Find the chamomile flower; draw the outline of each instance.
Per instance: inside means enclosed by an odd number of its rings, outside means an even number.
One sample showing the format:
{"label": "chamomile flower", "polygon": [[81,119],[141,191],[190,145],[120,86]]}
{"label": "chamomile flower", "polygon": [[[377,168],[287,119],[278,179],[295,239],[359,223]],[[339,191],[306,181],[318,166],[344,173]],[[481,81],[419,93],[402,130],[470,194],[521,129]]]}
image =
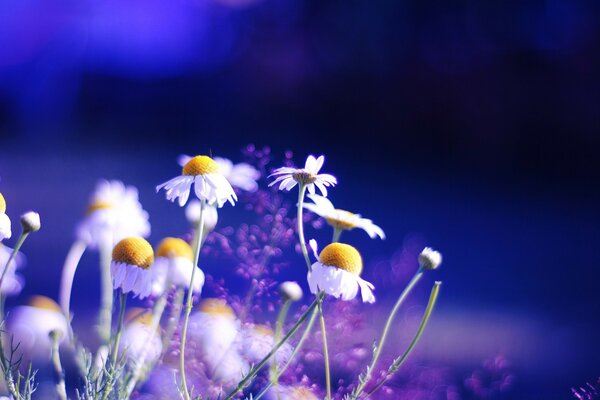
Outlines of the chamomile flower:
{"label": "chamomile flower", "polygon": [[114,289],[121,289],[123,293],[131,292],[136,296],[140,298],[145,298],[151,293],[154,274],[149,270],[154,261],[154,253],[152,247],[144,238],[136,237],[121,239],[113,249],[112,254],[111,271]]}
{"label": "chamomile flower", "polygon": [[312,392],[309,388],[302,386],[296,386],[279,384],[279,385],[271,387],[267,393],[265,398],[268,400],[317,400],[320,398]]}
{"label": "chamomile flower", "polygon": [[358,293],[360,287],[363,302],[371,303],[375,302],[375,298],[372,292],[375,286],[359,277],[363,268],[362,258],[359,252],[351,245],[340,243],[332,243],[326,246],[317,257],[317,250],[315,241],[311,240],[310,245],[313,250],[318,261],[313,264],[311,270],[308,274],[308,281],[311,292],[314,294],[324,291],[328,294],[346,301],[354,299]]}
{"label": "chamomile flower", "polygon": [[[241,342],[242,355],[251,363],[258,363],[272,350],[275,344],[274,335],[273,331],[268,326],[259,324],[253,324],[244,328],[242,332],[242,344]],[[284,343],[277,352],[274,357],[278,365],[285,363],[289,358],[292,352],[292,346],[288,343]]]}
{"label": "chamomile flower", "polygon": [[25,359],[39,361],[49,361],[51,354],[52,342],[49,336],[50,331],[56,330],[60,332],[61,342],[67,337],[67,323],[61,309],[52,299],[42,296],[33,296],[26,305],[16,307],[10,312],[7,323],[7,330],[9,334],[3,337],[12,337],[14,345],[19,344],[16,357],[23,356]]}
{"label": "chamomile flower", "polygon": [[181,175],[170,180],[156,187],[157,192],[164,188],[166,191],[166,198],[171,201],[178,199],[179,205],[183,207],[186,203],[189,197],[192,185],[194,185],[194,191],[197,197],[201,200],[205,200],[210,204],[216,204],[220,209],[227,200],[234,206],[237,197],[231,185],[220,171],[219,166],[210,156],[200,155],[192,158],[183,166]]}
{"label": "chamomile flower", "polygon": [[298,184],[305,185],[310,194],[315,194],[315,186],[320,190],[323,196],[327,196],[327,191],[326,187],[330,186],[332,187],[337,184],[337,179],[333,176],[329,174],[318,174],[324,162],[324,156],[322,155],[316,159],[313,155],[309,155],[305,163],[305,168],[300,168],[282,167],[275,170],[269,177],[277,177],[269,186],[279,183],[279,190],[284,190],[289,191]]}
{"label": "chamomile flower", "polygon": [[11,231],[11,222],[9,218],[6,214],[6,203],[5,199],[0,192],[0,242],[11,237],[12,232]]}
{"label": "chamomile flower", "polygon": [[[214,205],[208,204],[205,207],[203,212],[204,226],[203,232],[207,234],[212,231],[215,227],[218,221],[218,213],[217,209]],[[192,226],[196,226],[200,221],[201,206],[201,202],[196,199],[191,199],[186,207],[185,212],[186,218]]]}
{"label": "chamomile flower", "polygon": [[[221,173],[229,182],[232,186],[243,190],[252,192],[258,190],[258,185],[257,181],[260,177],[260,172],[255,168],[249,164],[244,162],[235,164],[229,159],[220,157],[214,157],[213,159],[218,165]],[[180,155],[178,158],[178,163],[183,167],[192,157],[185,155]]]}
{"label": "chamomile flower", "polygon": [[133,308],[127,311],[125,318],[127,322],[124,328],[119,346],[119,353],[125,352],[126,358],[135,365],[137,360],[143,360],[146,362],[154,362],[159,358],[162,352],[162,343],[159,328],[152,330],[152,312],[141,308]]}
{"label": "chamomile flower", "polygon": [[[19,251],[9,265],[3,280],[0,290],[4,296],[14,296],[20,293],[24,285],[24,281],[22,277],[16,273],[16,270],[21,268],[24,263],[24,257]],[[1,276],[8,261],[12,253],[13,249],[10,248],[0,243],[0,276]]]}
{"label": "chamomile flower", "polygon": [[309,194],[307,197],[313,201],[313,203],[305,203],[303,207],[322,217],[336,230],[351,230],[355,228],[363,229],[373,240],[377,236],[385,240],[385,235],[382,229],[373,223],[371,219],[362,218],[360,214],[355,214],[345,210],[340,209],[336,209],[331,201],[324,197],[316,194]]}
{"label": "chamomile flower", "polygon": [[86,212],[86,216],[79,224],[76,231],[76,237],[92,248],[96,248],[101,244],[112,246],[123,238],[135,236],[147,237],[150,233],[149,215],[142,207],[138,199],[138,190],[132,186],[126,186],[123,182],[116,180],[108,181],[102,180],[97,183],[96,188]]}
{"label": "chamomile flower", "polygon": [[194,256],[193,251],[189,244],[185,241],[178,238],[168,237],[163,240],[156,249],[155,254],[155,260],[152,269],[154,276],[152,288],[153,293],[159,295],[163,293],[167,284],[179,287],[187,288],[191,279],[193,268],[195,268],[193,288],[194,293],[200,293],[204,284],[205,278],[204,274],[201,269],[193,265],[193,260]]}

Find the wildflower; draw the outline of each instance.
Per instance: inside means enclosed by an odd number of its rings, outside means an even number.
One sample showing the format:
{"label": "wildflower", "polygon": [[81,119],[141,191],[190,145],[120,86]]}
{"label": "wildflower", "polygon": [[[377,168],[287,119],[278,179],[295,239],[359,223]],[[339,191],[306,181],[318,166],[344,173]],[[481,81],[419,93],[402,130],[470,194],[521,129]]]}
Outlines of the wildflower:
{"label": "wildflower", "polygon": [[239,345],[240,323],[233,311],[224,300],[211,298],[200,302],[199,311],[191,315],[189,326],[189,338],[202,353],[202,358],[208,370],[208,375],[214,380],[226,385],[236,383],[248,372],[249,366],[239,353]]}
{"label": "wildflower", "polygon": [[127,322],[122,334],[119,347],[119,353],[125,353],[126,358],[135,364],[137,360],[142,360],[152,363],[158,359],[162,352],[162,343],[159,328],[152,330],[152,313],[147,310],[139,308],[133,308],[127,311],[125,318]]}
{"label": "wildflower", "polygon": [[362,218],[360,214],[355,214],[345,210],[335,208],[332,202],[323,196],[310,194],[307,197],[311,199],[315,203],[305,203],[303,207],[322,217],[336,230],[351,230],[355,228],[363,229],[373,239],[378,236],[382,239],[385,239],[385,235],[382,229],[376,225],[369,219]]}
{"label": "wildflower", "polygon": [[153,276],[150,270],[149,270],[154,260],[154,255],[152,247],[145,239],[138,237],[132,237],[121,240],[113,249],[112,256],[111,271],[114,289],[120,288],[123,293],[133,292],[134,296],[141,298],[145,298],[151,293]]}
{"label": "wildflower", "polygon": [[[207,204],[204,209],[203,214],[204,224],[204,228],[203,230],[206,234],[212,231],[215,227],[218,221],[218,213],[217,208],[213,205]],[[186,218],[191,225],[196,226],[200,221],[201,204],[199,200],[193,199],[187,204],[185,211]]]}
{"label": "wildflower", "polygon": [[[8,269],[4,277],[0,290],[3,295],[10,296],[18,295],[21,291],[24,285],[24,281],[22,277],[16,273],[16,270],[21,268],[24,263],[24,256],[18,252],[11,262],[7,267]],[[0,276],[1,276],[13,250],[6,246],[0,244]]]}
{"label": "wildflower", "polygon": [[193,292],[200,293],[204,283],[205,277],[203,271],[193,264],[194,253],[192,249],[186,241],[178,238],[169,237],[162,240],[155,252],[156,257],[152,269],[154,274],[153,291],[154,294],[161,294],[165,289],[167,284],[183,288],[187,288],[190,282],[193,268],[197,268],[194,275]]}
{"label": "wildflower", "polygon": [[442,255],[438,252],[429,247],[425,247],[419,255],[418,259],[420,267],[424,269],[428,269],[430,270],[437,269],[442,262]]}
{"label": "wildflower", "polygon": [[67,323],[63,314],[60,308],[52,299],[42,296],[33,296],[26,305],[16,307],[10,312],[7,323],[7,329],[9,334],[4,337],[12,337],[15,345],[19,344],[17,349],[18,357],[22,356],[27,359],[39,361],[49,361],[51,354],[52,342],[49,336],[51,331],[56,330],[61,333],[60,337],[62,342],[67,335]]}
{"label": "wildflower", "polygon": [[[260,172],[250,164],[242,162],[234,165],[232,161],[226,158],[218,157],[214,157],[213,160],[218,164],[220,173],[225,177],[232,186],[243,190],[252,192],[258,189],[257,181],[260,177]],[[178,162],[183,168],[192,157],[185,155],[180,155],[178,158]]]}
{"label": "wildflower", "polygon": [[373,303],[375,300],[372,290],[375,286],[359,277],[363,267],[361,255],[355,248],[347,244],[339,243],[331,243],[323,249],[318,257],[316,253],[316,242],[311,239],[310,244],[318,260],[312,265],[312,269],[308,274],[308,282],[312,293],[316,294],[321,290],[328,294],[346,301],[354,299],[356,296],[360,287],[363,302]]}
{"label": "wildflower", "polygon": [[0,242],[11,237],[11,222],[9,218],[6,214],[6,203],[5,199],[0,192]]}
{"label": "wildflower", "polygon": [[272,186],[280,182],[279,189],[289,191],[296,186],[296,184],[306,185],[310,194],[315,194],[315,185],[319,188],[323,196],[327,196],[327,186],[335,186],[338,180],[333,176],[329,174],[318,174],[324,162],[324,156],[320,156],[317,160],[314,156],[309,155],[305,163],[305,167],[300,169],[288,167],[282,167],[275,170],[269,177],[276,176],[278,177],[268,185]]}
{"label": "wildflower", "polygon": [[[250,325],[244,329],[243,328],[241,343],[242,355],[251,363],[258,363],[265,357],[266,357],[273,348],[275,344],[274,335],[273,331],[266,325],[257,324],[255,325]],[[290,358],[293,349],[289,343],[284,343],[277,352],[274,357],[278,366],[284,363]]]}
{"label": "wildflower", "polygon": [[38,231],[41,227],[40,217],[38,213],[33,211],[29,211],[20,216],[20,220],[22,227],[24,233],[29,233]]}
{"label": "wildflower", "polygon": [[220,209],[227,200],[234,206],[237,197],[231,185],[220,171],[219,166],[212,158],[204,155],[200,155],[190,159],[183,167],[181,175],[170,180],[156,187],[157,193],[160,189],[165,188],[167,200],[173,201],[178,198],[179,205],[183,207],[188,200],[192,184],[194,184],[194,190],[197,197],[201,200],[205,200],[210,204],[216,204]]}
{"label": "wildflower", "polygon": [[148,221],[149,215],[142,207],[138,199],[138,193],[136,188],[132,186],[125,186],[123,182],[116,180],[109,181],[101,180],[97,184],[84,218],[77,227],[76,234],[78,238],[92,248],[96,248],[102,243],[112,246],[123,238],[135,236],[146,237],[150,234],[150,225]]}
{"label": "wildflower", "polygon": [[317,400],[320,398],[312,392],[309,388],[302,386],[282,385],[280,384],[269,389],[266,396],[266,400],[277,400],[281,399],[290,400]]}
{"label": "wildflower", "polygon": [[286,300],[294,301],[298,301],[303,297],[303,292],[300,286],[296,282],[292,281],[286,281],[280,284],[279,289],[281,296]]}

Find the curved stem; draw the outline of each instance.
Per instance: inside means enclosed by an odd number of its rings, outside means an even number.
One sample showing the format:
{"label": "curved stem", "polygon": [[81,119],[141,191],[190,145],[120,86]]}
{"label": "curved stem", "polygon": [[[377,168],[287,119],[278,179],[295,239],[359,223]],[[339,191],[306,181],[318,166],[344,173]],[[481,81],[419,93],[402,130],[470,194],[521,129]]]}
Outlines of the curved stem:
{"label": "curved stem", "polygon": [[51,354],[53,368],[56,382],[56,389],[57,395],[60,400],[67,400],[66,387],[65,388],[64,372],[61,364],[59,350],[59,344],[61,332],[57,330],[53,330],[49,333],[52,343],[52,356]]}
{"label": "curved stem", "polygon": [[305,240],[303,226],[303,206],[304,198],[306,190],[306,185],[302,184],[299,184],[299,190],[297,210],[297,227],[301,249],[306,263],[309,270],[310,271],[312,267],[308,253]]}
{"label": "curved stem", "polygon": [[14,247],[10,256],[5,265],[0,278],[0,321],[4,321],[4,306],[5,298],[4,293],[1,289],[6,275],[9,267],[15,258],[30,232],[24,232],[22,231]]}
{"label": "curved stem", "polygon": [[192,272],[190,282],[188,289],[184,321],[180,346],[180,364],[181,384],[185,400],[190,400],[190,394],[187,387],[185,368],[185,347],[189,318],[192,308],[192,303],[195,272],[198,265],[199,256],[204,227],[204,212],[206,204],[206,200],[201,200],[200,216],[198,224],[195,229],[194,246],[194,259]]}
{"label": "curved stem", "polygon": [[110,242],[104,241],[99,244],[100,256],[101,290],[101,304],[99,314],[99,320],[98,333],[102,343],[106,344],[110,341],[111,327],[112,323],[113,291],[112,280],[110,268],[112,253]]}
{"label": "curved stem", "polygon": [[381,381],[376,384],[372,389],[368,391],[366,397],[368,397],[381,387],[401,366],[408,357],[420,339],[428,322],[436,303],[440,288],[442,282],[435,282],[431,292],[427,306],[416,333],[403,355],[394,361],[392,365],[388,368],[388,372]]}
{"label": "curved stem", "polygon": [[324,361],[325,372],[326,386],[326,399],[331,400],[331,380],[329,362],[329,356],[328,349],[326,328],[323,310],[322,307],[322,301],[320,301],[318,305],[321,332],[322,334],[323,347]]}
{"label": "curved stem", "polygon": [[378,343],[371,362],[367,369],[365,376],[355,390],[351,398],[353,399],[357,399],[364,389],[372,377],[373,372],[380,356],[394,319],[399,309],[406,299],[408,295],[422,277],[424,270],[419,268],[409,283],[400,295],[388,317],[380,339]]}
{"label": "curved stem", "polygon": [[70,308],[70,301],[75,273],[81,259],[86,249],[87,245],[83,241],[77,240],[72,245],[68,253],[63,266],[61,280],[59,297],[59,301],[68,325],[69,340],[73,343],[73,333],[71,325]]}

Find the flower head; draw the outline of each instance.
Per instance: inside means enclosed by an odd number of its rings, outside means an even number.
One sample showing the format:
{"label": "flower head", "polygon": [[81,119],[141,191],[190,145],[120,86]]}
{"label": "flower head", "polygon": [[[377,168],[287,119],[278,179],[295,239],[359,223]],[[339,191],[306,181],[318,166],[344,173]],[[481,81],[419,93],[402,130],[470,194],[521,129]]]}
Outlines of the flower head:
{"label": "flower head", "polygon": [[[219,171],[228,181],[232,186],[243,190],[252,192],[258,189],[257,181],[261,175],[259,171],[248,163],[242,163],[234,164],[230,159],[219,157],[214,157],[213,160],[219,166]],[[193,158],[185,154],[178,157],[178,163],[183,167]]]}
{"label": "flower head", "polygon": [[324,157],[322,154],[319,158],[309,155],[305,163],[305,167],[300,169],[288,167],[282,167],[275,170],[270,176],[278,177],[268,185],[272,186],[280,182],[279,189],[289,191],[298,184],[305,185],[310,194],[315,194],[315,186],[319,188],[323,196],[327,196],[327,191],[326,187],[337,185],[337,179],[333,176],[329,174],[318,174],[324,162]]}
{"label": "flower head", "polygon": [[[204,208],[203,214],[204,224],[204,232],[207,233],[212,231],[215,227],[218,221],[218,213],[217,208],[213,205],[207,204]],[[185,212],[186,218],[192,226],[196,226],[200,221],[201,205],[200,201],[196,199],[192,199],[186,207]]]}
{"label": "flower head", "polygon": [[113,285],[114,289],[121,289],[124,293],[133,292],[133,294],[141,298],[147,297],[151,293],[153,276],[150,270],[151,265],[154,261],[154,253],[152,247],[145,239],[138,237],[124,238],[116,244],[112,253],[111,272],[113,280]]}
{"label": "flower head", "polygon": [[183,166],[182,175],[174,178],[156,187],[157,192],[163,188],[166,190],[166,198],[171,201],[178,199],[179,205],[183,207],[188,200],[192,184],[194,184],[194,190],[197,197],[201,200],[205,200],[210,204],[216,204],[220,208],[227,200],[234,206],[237,197],[230,184],[220,171],[219,165],[209,156],[201,155],[192,158]]}
{"label": "flower head", "polygon": [[419,255],[418,259],[420,267],[424,269],[428,269],[430,270],[437,269],[442,262],[442,255],[438,252],[429,247],[425,247]]}
{"label": "flower head", "polygon": [[[4,277],[0,291],[7,296],[14,296],[20,293],[24,285],[24,281],[22,277],[16,273],[16,270],[21,268],[24,263],[24,257],[22,253],[17,253],[16,257],[13,258]],[[4,245],[0,244],[0,275],[2,274],[7,263],[12,253],[12,249]]]}
{"label": "flower head", "polygon": [[196,268],[194,279],[193,289],[195,293],[200,293],[205,280],[204,274],[193,262],[194,256],[193,251],[189,244],[185,241],[181,239],[172,237],[167,237],[160,242],[155,252],[155,260],[152,269],[154,273],[153,286],[153,293],[159,295],[166,289],[166,285],[173,285],[180,287],[187,288],[191,279],[193,268]]}
{"label": "flower head", "polygon": [[325,247],[317,257],[316,252],[316,242],[311,239],[310,244],[314,251],[318,261],[313,264],[311,270],[308,274],[308,282],[312,293],[316,294],[321,290],[330,295],[343,300],[351,300],[355,298],[360,287],[363,302],[373,303],[376,300],[371,290],[375,287],[370,283],[360,278],[363,266],[361,254],[354,247],[347,244],[339,243],[332,243]]}
{"label": "flower head", "polygon": [[9,239],[12,233],[11,230],[11,222],[9,218],[6,214],[6,203],[5,199],[0,192],[0,242],[5,239]]}
{"label": "flower head", "polygon": [[297,282],[291,281],[286,281],[280,284],[279,289],[281,296],[286,300],[294,301],[298,301],[303,297],[303,292],[301,288]]}
{"label": "flower head", "polygon": [[97,248],[101,243],[111,247],[123,238],[135,236],[147,237],[150,233],[150,225],[148,221],[149,215],[142,207],[138,199],[138,190],[132,186],[126,186],[120,181],[114,180],[110,181],[100,180],[97,184],[86,212],[86,216],[79,224],[76,231],[78,239],[83,241],[92,248]]}
{"label": "flower head", "polygon": [[144,362],[153,362],[157,360],[162,351],[162,342],[160,338],[158,327],[152,329],[152,321],[153,317],[150,311],[140,308],[133,308],[128,310],[125,318],[127,322],[122,334],[119,349],[120,354],[124,352],[128,360],[134,364],[144,358]]}
{"label": "flower head", "polygon": [[38,231],[41,227],[40,215],[36,212],[30,211],[21,215],[20,220],[22,227],[24,233],[29,233]]}
{"label": "flower head", "polygon": [[360,214],[356,214],[340,209],[336,209],[331,201],[324,197],[316,194],[309,194],[307,197],[311,199],[314,203],[306,203],[302,206],[307,209],[324,218],[333,228],[341,230],[351,230],[355,228],[363,229],[372,238],[379,237],[385,240],[385,235],[382,229],[376,225],[369,219],[362,218]]}

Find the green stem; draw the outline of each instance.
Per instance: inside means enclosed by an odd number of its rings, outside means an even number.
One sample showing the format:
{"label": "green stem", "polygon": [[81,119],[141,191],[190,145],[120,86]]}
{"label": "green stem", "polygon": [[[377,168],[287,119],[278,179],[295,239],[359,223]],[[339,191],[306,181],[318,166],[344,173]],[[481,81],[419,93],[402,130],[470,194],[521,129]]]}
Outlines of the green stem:
{"label": "green stem", "polygon": [[184,321],[180,346],[180,364],[181,384],[185,400],[190,400],[190,394],[187,387],[185,368],[185,347],[189,318],[192,308],[193,288],[195,273],[199,258],[201,240],[203,236],[204,224],[204,211],[206,204],[206,200],[201,200],[200,218],[195,230],[194,245],[194,257],[193,268],[188,289]]}
{"label": "green stem", "polygon": [[61,332],[57,330],[53,330],[50,332],[50,336],[52,343],[52,361],[56,383],[56,389],[59,400],[67,400],[66,387],[65,388],[64,372],[61,364],[59,350],[59,343]]}
{"label": "green stem", "polygon": [[296,332],[308,317],[308,316],[317,306],[322,300],[324,296],[324,292],[320,292],[308,308],[300,317],[293,327],[288,332],[273,348],[259,363],[254,366],[242,380],[238,384],[235,389],[230,392],[223,400],[230,400],[239,392],[243,390],[249,382],[253,379],[269,360],[279,349],[282,345],[288,341]]}
{"label": "green stem", "polygon": [[86,249],[87,245],[82,241],[78,240],[73,243],[68,253],[63,266],[61,279],[60,294],[60,304],[66,319],[68,326],[69,341],[75,346],[75,342],[71,323],[70,308],[70,301],[75,273],[82,256]]}
{"label": "green stem", "polygon": [[110,267],[112,255],[112,249],[110,243],[105,241],[100,244],[100,262],[101,284],[101,302],[99,314],[99,319],[98,334],[103,344],[109,343],[110,339],[112,320],[113,296],[113,288]]}
{"label": "green stem", "polygon": [[297,211],[297,228],[302,252],[306,263],[309,270],[310,271],[312,267],[308,253],[305,240],[303,226],[303,208],[304,198],[306,190],[306,185],[302,184],[299,184],[299,191]]}
{"label": "green stem", "polygon": [[373,356],[372,361],[367,370],[364,378],[360,384],[358,385],[351,398],[352,399],[357,399],[364,389],[370,380],[385,343],[394,319],[399,309],[406,299],[408,295],[412,290],[421,278],[423,274],[423,269],[419,268],[409,283],[399,297],[387,319],[383,332]]}
{"label": "green stem", "polygon": [[339,242],[339,240],[343,231],[342,229],[335,227],[334,230],[333,234],[332,243]]}
{"label": "green stem", "polygon": [[394,361],[392,365],[388,368],[388,372],[381,381],[376,384],[372,389],[368,391],[366,397],[370,396],[384,384],[401,366],[408,357],[420,339],[426,327],[436,303],[440,288],[442,282],[435,282],[430,295],[429,301],[416,333],[409,345],[401,357]]}
{"label": "green stem", "polygon": [[322,336],[323,345],[324,363],[325,370],[326,388],[326,399],[331,400],[331,380],[329,362],[329,354],[328,349],[326,328],[323,310],[322,307],[322,301],[320,301],[318,306],[320,325]]}
{"label": "green stem", "polygon": [[9,267],[15,258],[30,232],[24,232],[22,231],[9,258],[6,263],[0,277],[0,321],[4,321],[4,307],[5,297],[1,289],[6,275]]}
{"label": "green stem", "polygon": [[126,305],[127,297],[126,293],[121,292],[120,297],[120,306],[117,329],[115,334],[115,338],[114,343],[112,349],[110,369],[109,380],[106,385],[102,399],[105,400],[107,399],[113,387],[118,356],[120,341],[122,333],[123,328]]}
{"label": "green stem", "polygon": [[[284,323],[291,304],[291,300],[286,300],[282,306],[279,313],[276,324],[276,327],[274,335],[274,343],[277,343],[280,339],[283,328]],[[270,370],[270,380],[276,387],[278,383],[278,373],[277,357],[275,357],[275,361],[271,363]]]}

